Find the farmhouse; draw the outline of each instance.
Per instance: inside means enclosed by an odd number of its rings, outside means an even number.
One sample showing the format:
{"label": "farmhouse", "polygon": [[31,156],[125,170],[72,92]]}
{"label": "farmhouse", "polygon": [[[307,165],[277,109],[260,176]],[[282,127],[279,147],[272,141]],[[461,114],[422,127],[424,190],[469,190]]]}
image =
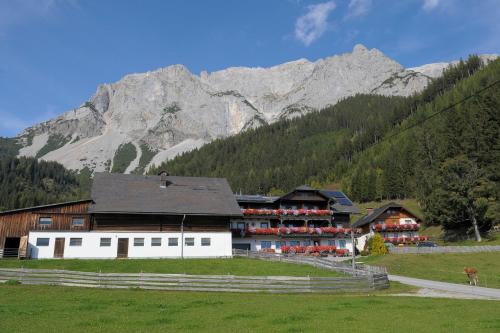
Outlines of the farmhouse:
{"label": "farmhouse", "polygon": [[280,197],[253,195],[234,195],[225,179],[215,178],[169,176],[165,173],[155,176],[96,173],[92,184],[91,199],[18,209],[0,213],[0,256],[40,258],[159,258],[232,257],[232,248],[274,252],[329,252],[336,255],[347,255],[352,249],[350,214],[359,212],[343,192],[317,190],[303,185]]}
{"label": "farmhouse", "polygon": [[376,209],[368,209],[368,214],[362,217],[352,225],[353,227],[362,229],[363,234],[372,235],[379,232],[386,242],[389,242],[395,244],[409,244],[419,242],[427,239],[426,236],[420,236],[418,232],[420,227],[420,218],[402,205],[392,202]]}
{"label": "farmhouse", "polygon": [[95,173],[90,200],[56,204],[11,211],[0,213],[0,248],[4,254],[13,255],[21,248],[21,253],[32,258],[161,258],[194,257],[228,257],[232,256],[230,219],[242,216],[240,209],[226,180],[217,178],[185,177],[171,177],[164,173],[159,176],[128,175],[104,173]]}
{"label": "farmhouse", "polygon": [[236,198],[242,210],[243,217],[233,219],[231,228],[233,232],[233,247],[245,250],[275,252],[302,252],[319,250],[326,251],[339,255],[348,254],[352,249],[350,221],[350,214],[359,212],[347,197],[341,191],[324,191],[305,186],[301,186],[282,196],[237,195]]}

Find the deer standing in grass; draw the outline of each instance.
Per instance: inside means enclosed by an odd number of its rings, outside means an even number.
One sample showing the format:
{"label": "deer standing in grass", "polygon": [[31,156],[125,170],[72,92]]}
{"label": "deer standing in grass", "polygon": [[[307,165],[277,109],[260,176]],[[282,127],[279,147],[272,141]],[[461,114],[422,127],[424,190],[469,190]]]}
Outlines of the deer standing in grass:
{"label": "deer standing in grass", "polygon": [[478,280],[478,272],[475,268],[469,267],[465,267],[464,270],[464,272],[467,276],[469,280],[469,284],[471,285],[474,284],[474,286],[477,286]]}

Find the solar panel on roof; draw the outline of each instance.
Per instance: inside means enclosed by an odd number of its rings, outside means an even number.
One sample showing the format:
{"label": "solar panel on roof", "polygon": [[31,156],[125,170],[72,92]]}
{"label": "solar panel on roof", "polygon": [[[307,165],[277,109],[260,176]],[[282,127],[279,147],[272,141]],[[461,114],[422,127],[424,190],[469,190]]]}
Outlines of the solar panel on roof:
{"label": "solar panel on roof", "polygon": [[338,198],[346,198],[345,194],[343,192],[339,191],[324,191],[325,194],[331,197]]}
{"label": "solar panel on roof", "polygon": [[348,199],[344,197],[345,198],[340,198],[336,199],[337,202],[342,205],[347,206],[353,206],[353,203]]}

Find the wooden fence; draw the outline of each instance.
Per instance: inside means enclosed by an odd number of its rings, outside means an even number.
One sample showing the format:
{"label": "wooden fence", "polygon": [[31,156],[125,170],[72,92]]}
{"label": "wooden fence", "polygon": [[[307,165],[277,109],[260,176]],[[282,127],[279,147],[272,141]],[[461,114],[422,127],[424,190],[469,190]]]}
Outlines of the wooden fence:
{"label": "wooden fence", "polygon": [[336,261],[331,257],[320,257],[306,256],[298,254],[292,255],[286,255],[275,253],[271,253],[252,251],[233,249],[233,256],[240,256],[266,260],[275,261],[286,262],[298,264],[305,264],[317,267],[319,267],[350,275],[358,276],[376,274],[383,275],[387,275],[387,271],[385,267],[357,264],[356,262],[354,271],[351,262],[347,263],[344,261]]}
{"label": "wooden fence", "polygon": [[449,246],[427,247],[395,247],[390,249],[390,253],[395,254],[412,254],[447,253],[466,253],[489,252],[493,252],[500,251],[500,245],[494,246],[493,244],[488,246]]}
{"label": "wooden fence", "polygon": [[244,276],[222,275],[194,275],[139,273],[101,273],[58,270],[11,268],[0,268],[0,282],[14,280],[23,284],[73,286],[99,288],[134,288],[160,290],[181,291],[237,292],[292,293],[324,293],[347,292],[363,292],[387,288],[388,284],[387,275],[373,274],[360,276],[338,277],[302,277],[280,276]]}

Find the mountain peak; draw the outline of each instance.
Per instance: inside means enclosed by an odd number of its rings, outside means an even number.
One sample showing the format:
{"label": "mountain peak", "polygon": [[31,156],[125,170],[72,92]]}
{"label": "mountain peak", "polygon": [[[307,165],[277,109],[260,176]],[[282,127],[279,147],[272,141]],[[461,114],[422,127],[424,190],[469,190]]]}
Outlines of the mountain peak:
{"label": "mountain peak", "polygon": [[72,170],[87,167],[92,171],[143,172],[153,164],[158,164],[185,151],[191,150],[215,139],[237,134],[242,131],[280,120],[301,116],[309,112],[336,104],[339,100],[359,93],[406,96],[422,90],[431,79],[419,73],[412,74],[387,56],[378,56],[381,52],[376,49],[368,50],[363,44],[356,44],[352,53],[320,59],[312,63],[304,58],[269,67],[234,67],[212,72],[202,71],[199,75],[193,75],[184,65],[176,64],[145,73],[131,74],[114,83],[101,85],[93,96],[79,108],[67,112],[53,120],[29,128],[19,137],[23,147],[20,151],[20,155],[41,157],[46,160],[56,160]]}

